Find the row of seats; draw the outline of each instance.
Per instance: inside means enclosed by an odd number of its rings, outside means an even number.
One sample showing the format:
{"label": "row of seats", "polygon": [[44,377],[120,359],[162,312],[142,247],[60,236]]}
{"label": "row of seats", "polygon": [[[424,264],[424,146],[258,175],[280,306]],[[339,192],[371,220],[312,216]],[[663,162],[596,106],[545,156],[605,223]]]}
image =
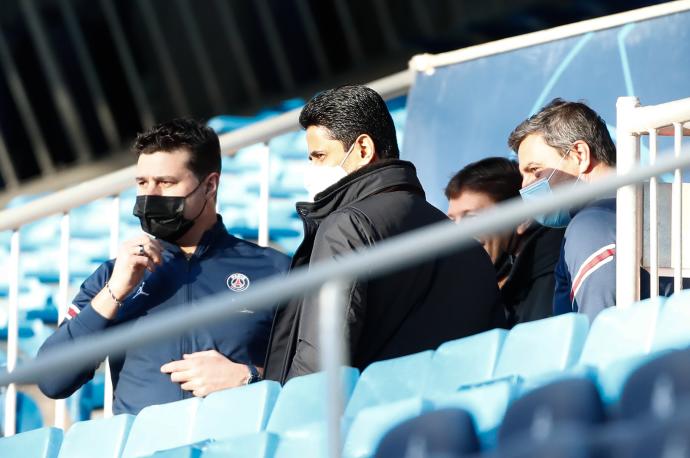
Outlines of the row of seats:
{"label": "row of seats", "polygon": [[[360,375],[354,368],[343,368],[341,375],[347,404],[342,418],[343,454],[349,457],[372,456],[380,440],[392,426],[427,412],[460,408],[468,411],[483,449],[494,449],[506,411],[512,403],[553,382],[571,378],[588,380],[592,383],[607,409],[616,410],[628,375],[649,360],[675,348],[683,348],[690,344],[690,292],[681,292],[671,297],[644,301],[627,308],[610,308],[602,312],[590,327],[586,315],[569,314],[518,325],[510,331],[498,329],[443,344],[438,349],[372,364]],[[76,450],[93,450],[93,442],[106,443],[114,437],[120,438],[112,450],[115,457],[120,449],[124,457],[143,456],[180,447],[175,453],[205,452],[216,447],[239,447],[238,443],[263,449],[263,454],[230,456],[322,456],[325,442],[325,381],[322,373],[291,379],[282,389],[277,383],[265,381],[251,386],[215,393],[202,400],[197,398],[146,408],[137,417],[119,416],[114,419],[77,423],[66,435],[60,457],[80,456]],[[216,441],[211,447],[207,441]]]}

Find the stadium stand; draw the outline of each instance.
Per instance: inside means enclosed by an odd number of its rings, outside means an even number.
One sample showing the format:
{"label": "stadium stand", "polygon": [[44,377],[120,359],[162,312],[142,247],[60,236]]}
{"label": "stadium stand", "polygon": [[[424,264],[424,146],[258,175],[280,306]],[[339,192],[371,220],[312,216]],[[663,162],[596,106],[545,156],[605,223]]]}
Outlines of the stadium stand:
{"label": "stadium stand", "polygon": [[[344,457],[394,457],[434,451],[444,456],[509,457],[528,456],[668,456],[669,451],[690,451],[690,319],[690,294],[682,291],[669,296],[605,310],[590,324],[583,315],[567,314],[444,343],[438,349],[372,364],[360,374],[355,368],[343,367],[340,374],[346,405],[341,421]],[[55,457],[109,456],[116,457],[326,457],[325,403],[325,373],[294,378],[283,387],[269,381],[197,398],[145,408],[137,416],[121,415],[104,419],[89,419],[92,409],[102,406],[103,392],[102,375],[72,397],[74,424],[63,434],[61,429],[44,427],[31,398],[20,392],[18,398],[17,435],[0,439],[0,456]],[[47,218],[22,228],[21,314],[19,331],[21,356],[29,360],[57,319],[56,302],[59,258],[60,218]],[[303,136],[297,132],[271,139],[271,226],[268,239],[286,252],[292,252],[301,238],[301,224],[291,203],[305,196],[298,178],[305,163]],[[259,230],[257,175],[261,167],[252,146],[224,160],[219,210],[229,230],[240,237],[257,238]],[[71,218],[70,284],[74,288],[97,264],[108,257],[109,229],[105,224],[85,224],[109,209],[110,199],[101,199],[74,211]],[[120,237],[139,230],[130,212],[135,197],[130,189],[120,195]],[[255,119],[220,117],[210,122],[219,132],[227,132],[273,114],[260,113]],[[400,134],[406,118],[405,97],[389,102]],[[8,257],[11,241],[0,232],[0,262]],[[0,298],[6,298],[8,285],[0,277]],[[18,206],[34,197],[26,196],[11,203]]]}
{"label": "stadium stand", "polygon": [[[523,447],[514,442],[542,440],[540,446],[551,452],[557,443],[547,444],[557,432],[577,428],[587,446],[621,447],[615,433],[621,422],[638,421],[647,414],[667,418],[684,413],[680,407],[690,393],[690,335],[665,346],[657,336],[665,334],[664,321],[652,319],[687,295],[680,293],[662,304],[643,301],[627,309],[609,309],[613,312],[599,315],[589,329],[573,314],[533,322],[528,330],[531,338],[548,340],[554,334],[571,332],[570,344],[557,349],[562,367],[553,370],[561,375],[557,380],[535,377],[538,386],[524,386],[519,378],[494,378],[512,371],[495,368],[472,374],[472,385],[461,380],[454,386],[435,374],[432,366],[448,358],[449,349],[476,349],[479,341],[488,345],[471,353],[475,359],[499,361],[512,357],[524,336],[527,326],[519,326],[506,333],[494,331],[446,343],[436,350],[371,364],[360,376],[354,368],[343,368],[341,374],[346,390],[347,405],[342,424],[344,439],[343,457],[395,456],[392,451],[416,432],[422,439],[438,429],[412,419],[450,415],[464,440],[452,447],[471,447],[476,440],[487,457],[508,447],[507,456],[512,456]],[[37,450],[28,457],[81,457],[97,443],[104,456],[195,456],[294,457],[320,454],[324,443],[323,418],[324,373],[294,378],[282,389],[275,382],[262,382],[242,388],[215,393],[202,400],[197,398],[146,408],[138,416],[119,415],[112,418],[76,422],[62,440],[61,431],[47,427],[0,440],[0,451],[13,451],[29,442]],[[616,382],[619,397],[604,397],[598,372],[572,372],[567,369],[590,363],[603,367],[648,351],[652,341],[658,342],[647,361]],[[638,322],[647,324],[642,334],[647,345],[633,345],[637,340],[626,340]],[[673,433],[660,430],[656,441],[662,444]],[[536,349],[532,351],[538,368],[544,367]],[[577,345],[586,349],[578,360]],[[633,350],[613,351],[629,345]],[[545,352],[547,358],[553,356],[553,348]],[[407,431],[402,437],[396,427]]]}

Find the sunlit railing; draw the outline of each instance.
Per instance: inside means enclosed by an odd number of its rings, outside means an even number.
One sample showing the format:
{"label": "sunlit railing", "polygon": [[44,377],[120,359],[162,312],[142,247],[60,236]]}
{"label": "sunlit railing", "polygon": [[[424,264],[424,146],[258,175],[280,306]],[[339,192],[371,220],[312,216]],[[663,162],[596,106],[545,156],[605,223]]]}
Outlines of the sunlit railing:
{"label": "sunlit railing", "polygon": [[[657,135],[672,135],[674,139],[674,156],[680,158],[683,134],[690,135],[690,98],[652,106],[640,106],[637,97],[620,97],[617,104],[617,174],[624,174],[640,163],[640,136],[649,135],[649,160],[651,165],[657,162]],[[643,188],[640,184],[623,187],[617,191],[616,278],[616,302],[619,307],[629,305],[640,299],[640,269],[642,261],[643,239]],[[671,198],[671,262],[673,273],[673,290],[677,292],[682,289],[683,268],[682,263],[682,171],[678,168],[673,171]],[[650,292],[653,298],[659,291],[659,202],[657,177],[651,177],[649,184],[649,234]]]}

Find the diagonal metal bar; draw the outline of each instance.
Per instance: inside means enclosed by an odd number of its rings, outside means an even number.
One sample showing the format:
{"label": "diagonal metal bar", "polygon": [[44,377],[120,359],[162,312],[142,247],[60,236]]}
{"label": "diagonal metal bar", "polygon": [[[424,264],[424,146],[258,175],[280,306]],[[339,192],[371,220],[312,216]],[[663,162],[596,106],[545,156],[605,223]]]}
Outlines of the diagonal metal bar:
{"label": "diagonal metal bar", "polygon": [[190,0],[177,0],[177,4],[183,24],[189,38],[189,43],[191,47],[204,84],[204,88],[207,94],[208,99],[216,114],[222,113],[224,106],[224,99],[222,91],[215,74],[202,39],[201,33],[189,4]]}
{"label": "diagonal metal bar", "polygon": [[226,40],[234,56],[241,79],[250,99],[255,102],[259,99],[260,91],[255,73],[254,72],[243,40],[240,34],[236,19],[227,1],[228,0],[216,0],[215,4],[221,20]]}
{"label": "diagonal metal bar", "polygon": [[132,93],[133,98],[141,123],[144,128],[149,128],[155,123],[155,119],[144,89],[133,58],[129,48],[116,10],[111,0],[99,0],[112,37],[114,41],[115,47],[129,87]]}
{"label": "diagonal metal bar", "polygon": [[271,11],[269,6],[265,0],[254,0],[259,14],[260,21],[268,43],[270,52],[276,66],[279,78],[283,87],[287,90],[293,90],[295,86],[294,80],[286,54]]}
{"label": "diagonal metal bar", "polygon": [[1,132],[0,133],[0,174],[5,184],[5,189],[11,189],[16,188],[19,184],[19,179],[13,163],[12,163],[7,146],[7,145]]}
{"label": "diagonal metal bar", "polygon": [[107,101],[92,59],[87,48],[85,39],[70,0],[59,0],[59,5],[66,24],[68,33],[75,49],[80,66],[84,74],[85,79],[98,120],[108,145],[111,150],[115,150],[120,144],[120,140],[114,118]]}
{"label": "diagonal metal bar", "polygon": [[21,0],[19,4],[23,15],[27,22],[29,33],[38,53],[41,65],[46,76],[51,93],[67,133],[70,143],[76,154],[79,161],[86,162],[91,158],[91,152],[88,140],[84,134],[85,130],[81,121],[79,114],[50,45],[38,12],[33,0]]}
{"label": "diagonal metal bar", "polygon": [[142,12],[142,16],[146,24],[161,70],[162,75],[171,96],[173,105],[177,115],[182,116],[190,114],[189,104],[179,78],[178,72],[174,64],[167,44],[159,23],[151,1],[147,0],[140,0],[138,4]]}
{"label": "diagonal metal bar", "polygon": [[16,67],[8,45],[5,39],[4,33],[0,30],[0,58],[7,80],[10,92],[17,107],[20,116],[26,130],[28,138],[38,163],[41,172],[44,176],[53,173],[55,169],[52,159],[26,91],[24,85]]}
{"label": "diagonal metal bar", "polygon": [[[71,342],[44,353],[38,358],[18,366],[10,373],[0,371],[0,387],[12,383],[34,383],[42,377],[78,370],[111,355],[120,355],[126,350],[174,336],[195,327],[206,326],[231,317],[240,309],[266,309],[295,297],[314,292],[332,279],[367,279],[378,276],[444,255],[467,246],[479,236],[503,231],[539,214],[552,212],[556,209],[581,205],[624,186],[631,185],[676,169],[690,167],[690,155],[679,157],[667,157],[653,165],[635,168],[625,175],[612,175],[603,180],[581,186],[575,194],[570,188],[557,190],[551,195],[542,199],[525,202],[515,199],[489,209],[480,216],[456,225],[449,222],[442,222],[383,242],[371,248],[346,254],[337,260],[329,260],[307,268],[296,269],[288,278],[278,275],[257,283],[254,288],[233,301],[229,301],[230,292],[218,294],[199,301],[193,315],[171,311],[163,313],[145,323],[126,324],[106,330],[101,334],[89,337],[87,346],[83,341]],[[410,250],[411,245],[424,249]]]}
{"label": "diagonal metal bar", "polygon": [[325,50],[317,28],[315,19],[307,0],[296,0],[296,5],[309,43],[313,51],[316,64],[322,77],[327,77],[331,75],[331,71]]}

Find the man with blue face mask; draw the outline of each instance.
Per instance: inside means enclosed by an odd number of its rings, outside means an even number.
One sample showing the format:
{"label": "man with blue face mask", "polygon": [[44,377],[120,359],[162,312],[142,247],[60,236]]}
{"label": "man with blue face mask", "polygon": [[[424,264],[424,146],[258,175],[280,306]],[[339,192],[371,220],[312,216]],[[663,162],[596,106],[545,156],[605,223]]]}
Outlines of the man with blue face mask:
{"label": "man with blue face mask", "polygon": [[[551,193],[552,189],[560,187],[569,187],[576,191],[578,185],[600,179],[615,172],[616,150],[604,120],[585,104],[555,99],[537,113],[518,125],[510,135],[508,144],[518,155],[520,171],[523,177],[521,195],[524,200],[536,199]],[[556,282],[554,301],[554,314],[574,311],[587,314],[591,321],[604,308],[615,305],[615,237],[616,231],[615,194],[591,202],[582,208],[573,210],[563,209],[547,215],[538,215],[535,219],[545,226],[557,228],[566,227],[560,258],[555,272]]]}
{"label": "man with blue face mask", "polygon": [[[444,214],[427,202],[414,166],[409,162],[400,160],[393,121],[384,102],[376,92],[364,86],[345,86],[320,93],[307,103],[300,116],[300,123],[306,132],[310,165],[304,179],[311,201],[298,203],[297,209],[305,228],[304,240],[293,257],[292,268],[317,268],[320,262],[339,258],[349,252],[365,249],[391,237],[435,223],[448,223]],[[494,269],[489,257],[476,242],[466,250],[367,281],[355,281],[348,290],[344,315],[346,341],[349,348],[349,364],[362,370],[372,362],[436,348],[443,342],[487,330],[505,319],[500,304]],[[283,383],[290,378],[319,371],[317,316],[319,307],[313,297],[293,300],[276,313],[266,366],[266,377]]]}

